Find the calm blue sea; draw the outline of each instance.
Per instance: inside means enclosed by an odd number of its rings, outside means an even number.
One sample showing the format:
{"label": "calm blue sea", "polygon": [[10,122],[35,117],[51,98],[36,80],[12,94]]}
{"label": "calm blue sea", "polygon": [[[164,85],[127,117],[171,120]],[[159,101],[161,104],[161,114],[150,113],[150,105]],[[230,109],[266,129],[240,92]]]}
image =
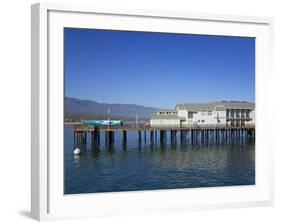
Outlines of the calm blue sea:
{"label": "calm blue sea", "polygon": [[120,132],[115,133],[115,144],[110,150],[106,149],[104,141],[104,135],[101,131],[101,136],[100,151],[95,151],[91,149],[90,134],[88,138],[87,150],[84,150],[81,155],[75,157],[72,153],[73,149],[73,134],[70,126],[65,125],[64,175],[65,194],[129,191],[163,189],[186,188],[222,186],[245,185],[251,185],[255,184],[255,145],[253,140],[233,141],[229,143],[222,142],[218,143],[213,142],[193,144],[188,143],[180,145],[179,136],[176,144],[172,144],[169,140],[169,132],[166,144],[162,145],[159,143],[150,144],[148,134],[146,143],[138,143],[136,132],[128,132],[128,139],[125,151],[122,145]]}

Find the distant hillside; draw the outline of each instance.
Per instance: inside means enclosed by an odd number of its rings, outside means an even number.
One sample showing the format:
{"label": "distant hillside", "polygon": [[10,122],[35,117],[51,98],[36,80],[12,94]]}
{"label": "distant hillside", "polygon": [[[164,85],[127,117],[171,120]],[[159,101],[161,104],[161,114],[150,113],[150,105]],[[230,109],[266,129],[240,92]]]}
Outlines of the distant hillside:
{"label": "distant hillside", "polygon": [[102,119],[108,116],[108,108],[110,111],[110,118],[135,118],[137,113],[139,118],[148,118],[154,113],[158,110],[158,108],[148,107],[132,104],[117,104],[99,103],[94,101],[88,100],[82,100],[73,98],[65,97],[65,111],[66,117],[77,117],[81,118],[86,117],[98,118]]}

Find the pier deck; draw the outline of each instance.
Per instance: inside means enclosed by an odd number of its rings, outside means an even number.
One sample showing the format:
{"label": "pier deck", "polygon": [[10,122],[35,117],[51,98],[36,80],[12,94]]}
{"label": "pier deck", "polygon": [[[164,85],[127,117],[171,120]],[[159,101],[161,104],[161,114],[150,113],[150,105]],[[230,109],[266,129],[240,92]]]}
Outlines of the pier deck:
{"label": "pier deck", "polygon": [[180,126],[182,127],[176,126],[157,126],[153,127],[149,126],[142,125],[144,126],[138,125],[140,126],[102,126],[82,125],[76,125],[71,129],[75,132],[76,131],[85,131],[89,132],[96,131],[169,131],[173,130],[178,131],[190,131],[195,130],[193,131],[204,130],[230,130],[228,129],[234,130],[241,129],[254,130],[255,126],[254,125],[240,126]]}

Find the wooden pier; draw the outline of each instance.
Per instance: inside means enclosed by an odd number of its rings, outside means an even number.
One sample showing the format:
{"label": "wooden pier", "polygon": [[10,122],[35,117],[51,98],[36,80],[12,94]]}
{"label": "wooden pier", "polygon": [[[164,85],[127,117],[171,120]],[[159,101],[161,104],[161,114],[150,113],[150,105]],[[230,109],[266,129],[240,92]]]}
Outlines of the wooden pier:
{"label": "wooden pier", "polygon": [[122,134],[122,139],[123,149],[126,150],[127,138],[127,132],[131,131],[135,131],[137,133],[139,146],[142,142],[146,144],[147,140],[150,140],[150,144],[156,144],[158,141],[162,145],[166,143],[168,138],[167,134],[170,133],[170,140],[171,144],[176,144],[178,140],[177,136],[179,135],[179,140],[181,144],[188,142],[192,144],[197,143],[203,143],[212,141],[218,143],[223,141],[231,143],[234,140],[241,140],[255,137],[255,126],[242,126],[238,127],[218,126],[208,126],[176,127],[166,127],[168,126],[161,127],[139,126],[93,126],[77,125],[73,126],[74,148],[78,147],[82,149],[86,149],[87,143],[87,137],[89,133],[91,137],[91,144],[93,149],[98,149],[100,145],[100,138],[101,132],[104,132],[105,143],[106,147],[110,148],[114,145],[115,137],[115,132],[119,130]]}

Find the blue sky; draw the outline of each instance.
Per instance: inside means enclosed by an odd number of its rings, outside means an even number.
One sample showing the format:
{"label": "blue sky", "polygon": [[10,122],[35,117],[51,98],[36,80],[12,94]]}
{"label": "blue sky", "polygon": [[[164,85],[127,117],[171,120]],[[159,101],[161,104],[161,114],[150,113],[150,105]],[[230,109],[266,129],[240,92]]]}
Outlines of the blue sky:
{"label": "blue sky", "polygon": [[220,100],[244,100],[254,102],[255,98],[255,38],[176,34],[101,30],[65,28],[64,34],[65,42],[65,96],[93,100],[98,102],[136,104],[147,106],[153,106],[161,108],[174,108],[177,103],[194,102],[208,102]]}

